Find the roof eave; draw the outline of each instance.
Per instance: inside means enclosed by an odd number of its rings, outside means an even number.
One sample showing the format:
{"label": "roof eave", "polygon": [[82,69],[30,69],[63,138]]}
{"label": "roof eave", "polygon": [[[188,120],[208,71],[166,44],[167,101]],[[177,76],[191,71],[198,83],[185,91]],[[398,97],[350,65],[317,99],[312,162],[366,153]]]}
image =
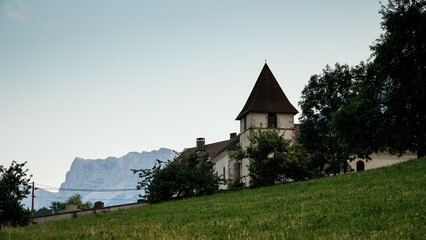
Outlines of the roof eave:
{"label": "roof eave", "polygon": [[[240,113],[235,120],[240,120],[244,118],[244,117],[250,113],[267,113],[264,111],[246,111],[241,113]],[[290,111],[286,112],[272,112],[270,113],[281,114],[293,114],[293,116],[299,113],[296,109],[295,111],[289,112]]]}

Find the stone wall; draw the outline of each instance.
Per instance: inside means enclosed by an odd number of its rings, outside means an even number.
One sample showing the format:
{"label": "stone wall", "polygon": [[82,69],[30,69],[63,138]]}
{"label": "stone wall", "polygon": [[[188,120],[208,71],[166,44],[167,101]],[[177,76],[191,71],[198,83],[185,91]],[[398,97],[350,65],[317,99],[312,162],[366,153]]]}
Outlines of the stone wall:
{"label": "stone wall", "polygon": [[136,203],[132,204],[129,204],[114,206],[98,209],[81,210],[62,213],[46,216],[39,217],[35,217],[33,221],[37,223],[42,223],[46,222],[62,220],[76,218],[93,215],[96,214],[121,210],[133,208],[140,207],[147,205],[147,203]]}

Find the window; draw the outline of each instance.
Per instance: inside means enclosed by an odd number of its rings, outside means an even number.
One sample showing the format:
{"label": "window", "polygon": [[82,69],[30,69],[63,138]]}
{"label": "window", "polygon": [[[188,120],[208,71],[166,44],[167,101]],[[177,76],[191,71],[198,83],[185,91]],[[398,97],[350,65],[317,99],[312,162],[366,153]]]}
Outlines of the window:
{"label": "window", "polygon": [[226,175],[225,177],[226,170],[224,166],[223,169],[223,180],[226,180]]}
{"label": "window", "polygon": [[268,128],[277,128],[277,118],[276,114],[271,113],[269,114],[268,115]]}
{"label": "window", "polygon": [[247,117],[244,117],[243,123],[244,131],[247,130]]}

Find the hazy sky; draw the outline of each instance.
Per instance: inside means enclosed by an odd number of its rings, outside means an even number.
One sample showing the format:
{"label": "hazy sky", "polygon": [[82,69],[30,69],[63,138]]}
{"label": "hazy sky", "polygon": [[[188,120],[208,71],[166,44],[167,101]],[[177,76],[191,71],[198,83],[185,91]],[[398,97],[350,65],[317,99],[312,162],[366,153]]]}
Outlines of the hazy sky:
{"label": "hazy sky", "polygon": [[164,147],[181,151],[186,147],[194,146],[196,137],[205,137],[207,143],[226,140],[231,132],[239,132],[239,125],[235,118],[245,103],[264,64],[265,59],[292,104],[297,108],[302,90],[311,75],[320,73],[326,64],[333,65],[337,62],[355,65],[370,56],[369,47],[380,34],[380,3],[375,0],[344,1],[340,0],[220,1],[106,1],[0,0],[0,164],[9,166],[12,160],[20,162],[28,161],[27,166],[38,184],[58,186],[65,180],[65,175],[75,157],[94,158],[119,157],[131,151],[149,151]]}

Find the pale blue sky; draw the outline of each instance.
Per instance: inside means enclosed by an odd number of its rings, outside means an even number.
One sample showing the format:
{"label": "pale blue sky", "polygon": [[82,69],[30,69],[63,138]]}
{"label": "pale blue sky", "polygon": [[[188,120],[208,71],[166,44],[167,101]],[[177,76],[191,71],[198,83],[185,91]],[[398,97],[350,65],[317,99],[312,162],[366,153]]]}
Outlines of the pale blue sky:
{"label": "pale blue sky", "polygon": [[228,139],[229,132],[239,132],[239,124],[234,119],[242,108],[263,66],[265,59],[290,101],[298,108],[301,92],[311,75],[320,73],[326,64],[333,65],[337,62],[355,65],[370,56],[369,47],[380,34],[379,2],[374,0],[344,1],[340,0],[222,1],[88,1],[0,0],[0,164],[9,165],[12,160],[20,162],[26,161],[35,181],[40,184],[59,186],[75,157],[92,158],[119,157],[131,151],[148,151],[164,147],[181,151],[186,147],[194,146],[196,137],[205,137],[207,143]]}

